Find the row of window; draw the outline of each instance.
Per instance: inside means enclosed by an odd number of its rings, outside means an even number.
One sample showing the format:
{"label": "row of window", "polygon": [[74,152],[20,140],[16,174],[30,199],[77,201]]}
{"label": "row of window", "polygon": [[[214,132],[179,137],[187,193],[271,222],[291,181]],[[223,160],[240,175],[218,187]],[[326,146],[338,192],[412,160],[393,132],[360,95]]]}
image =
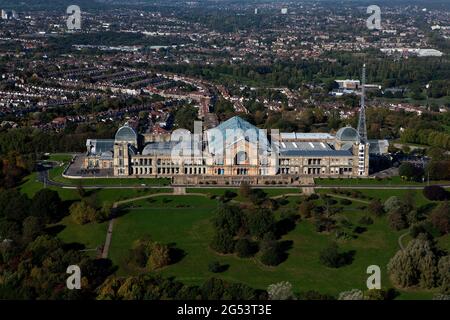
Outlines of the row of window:
{"label": "row of window", "polygon": [[[278,174],[301,174],[302,172],[300,168],[298,167],[283,167],[278,169]],[[313,168],[309,167],[307,168],[303,168],[303,174],[311,174],[313,175],[324,174],[328,173],[325,167],[319,168]],[[350,167],[339,168],[335,167],[331,167],[330,170],[330,174],[348,174],[352,173],[352,168]]]}
{"label": "row of window", "polygon": [[[319,165],[323,164],[323,159],[307,159],[307,162],[303,161],[306,159],[297,158],[295,159],[280,159],[279,161],[279,165],[300,165],[304,164],[311,165]],[[352,163],[352,159],[343,158],[345,159],[337,158],[331,158],[330,160],[330,164],[347,164],[351,165]]]}
{"label": "row of window", "polygon": [[[155,174],[152,167],[136,167],[134,168],[130,168],[130,173],[136,175],[148,175]],[[170,174],[180,174],[181,171],[179,167],[164,167],[160,168],[157,168],[156,173],[157,174],[163,174],[161,175]],[[184,170],[184,174],[206,174],[206,167],[191,167],[189,168],[185,167]]]}

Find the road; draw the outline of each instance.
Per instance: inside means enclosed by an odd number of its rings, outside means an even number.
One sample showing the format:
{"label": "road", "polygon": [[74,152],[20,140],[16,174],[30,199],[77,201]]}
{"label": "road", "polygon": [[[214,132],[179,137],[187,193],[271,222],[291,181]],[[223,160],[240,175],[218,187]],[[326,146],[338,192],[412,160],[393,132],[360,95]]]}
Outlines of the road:
{"label": "road", "polygon": [[[326,189],[354,189],[391,190],[422,190],[427,184],[419,185],[383,185],[379,184],[375,185],[371,184],[365,185],[313,185],[307,184],[309,185],[293,185],[271,186],[266,185],[258,187],[266,189],[284,189],[303,188]],[[231,188],[232,186],[202,185],[181,185],[159,186],[148,185],[144,186],[138,185],[133,186],[115,185],[83,185],[79,185],[85,189],[147,189],[162,189],[185,188],[195,188],[216,189]],[[38,167],[38,181],[48,186],[53,186],[68,189],[76,189],[80,186],[75,186],[54,181],[49,178],[48,172],[49,168],[44,168],[41,163]],[[450,188],[450,183],[446,184],[439,184],[441,187]]]}

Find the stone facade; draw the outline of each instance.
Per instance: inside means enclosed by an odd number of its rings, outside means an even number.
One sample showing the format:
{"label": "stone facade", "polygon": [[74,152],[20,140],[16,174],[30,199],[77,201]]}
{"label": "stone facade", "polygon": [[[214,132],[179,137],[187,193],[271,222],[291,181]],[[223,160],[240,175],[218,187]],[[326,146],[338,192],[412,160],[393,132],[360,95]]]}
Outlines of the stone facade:
{"label": "stone facade", "polygon": [[[295,183],[305,177],[367,177],[369,173],[369,143],[362,143],[355,129],[348,127],[340,129],[335,136],[325,135],[323,141],[320,140],[321,134],[310,134],[312,138],[308,141],[309,134],[302,134],[297,140],[295,135],[289,134],[269,138],[265,133],[239,117],[233,117],[215,128],[203,131],[201,135],[187,135],[189,141],[187,144],[178,139],[171,140],[170,135],[149,135],[139,136],[128,124],[119,129],[114,140],[87,140],[88,151],[83,163],[84,169],[113,169],[114,176],[131,177],[169,177],[176,184],[234,184],[244,181],[254,184],[284,184]],[[236,129],[240,133],[230,138],[228,131]],[[246,134],[252,130],[256,133],[251,140]],[[219,134],[225,135],[222,142],[214,138]],[[179,148],[188,144],[189,148]],[[290,137],[283,140],[283,136]]]}

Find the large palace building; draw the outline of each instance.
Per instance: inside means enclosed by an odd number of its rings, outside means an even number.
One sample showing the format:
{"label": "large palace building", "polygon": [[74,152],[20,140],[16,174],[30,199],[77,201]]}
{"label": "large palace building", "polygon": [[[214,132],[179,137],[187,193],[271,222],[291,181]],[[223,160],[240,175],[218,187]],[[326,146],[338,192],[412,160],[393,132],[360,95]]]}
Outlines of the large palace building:
{"label": "large palace building", "polygon": [[362,140],[357,130],[351,127],[340,128],[335,135],[324,133],[281,133],[268,135],[265,130],[261,130],[236,115],[214,128],[192,134],[186,130],[177,130],[171,134],[148,134],[140,135],[126,123],[117,132],[114,139],[106,140],[87,140],[87,150],[82,166],[83,171],[94,169],[103,176],[130,177],[167,177],[180,184],[219,183],[234,184],[244,181],[251,183],[266,183],[277,181],[294,182],[306,177],[367,177],[369,173],[369,158],[372,152],[379,154],[387,152],[387,142]]}

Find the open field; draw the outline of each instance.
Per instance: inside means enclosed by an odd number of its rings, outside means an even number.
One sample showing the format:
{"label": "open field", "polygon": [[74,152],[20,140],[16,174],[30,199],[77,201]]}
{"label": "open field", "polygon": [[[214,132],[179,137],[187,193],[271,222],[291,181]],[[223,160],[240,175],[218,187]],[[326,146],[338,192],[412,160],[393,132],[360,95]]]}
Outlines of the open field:
{"label": "open field", "polygon": [[[342,291],[357,288],[364,289],[366,278],[366,267],[373,264],[379,265],[382,270],[382,283],[384,288],[392,287],[386,273],[386,264],[398,249],[398,237],[407,231],[394,231],[388,227],[386,217],[374,218],[375,224],[364,227],[368,229],[353,239],[337,240],[342,250],[355,250],[354,262],[350,265],[336,269],[324,267],[319,261],[319,252],[337,238],[334,233],[317,233],[311,220],[304,220],[298,223],[294,230],[283,236],[281,241],[292,241],[287,260],[276,267],[267,267],[260,264],[257,258],[242,259],[232,255],[220,255],[208,248],[213,234],[212,222],[218,203],[212,196],[221,196],[228,190],[238,193],[238,188],[189,188],[187,196],[161,196],[133,202],[124,206],[125,214],[116,220],[109,257],[119,266],[118,275],[136,274],[126,263],[127,254],[134,241],[148,234],[153,240],[172,245],[183,252],[184,256],[177,262],[159,271],[163,276],[172,276],[187,284],[199,284],[213,276],[248,284],[257,288],[266,288],[269,284],[281,281],[290,281],[296,291],[314,290],[335,295]],[[61,231],[58,236],[67,243],[81,242],[87,249],[93,249],[103,244],[106,235],[107,223],[80,226],[74,223],[69,216],[60,222]],[[336,218],[348,218],[355,227],[360,226],[359,219],[368,213],[365,207],[370,198],[379,198],[383,201],[394,195],[400,196],[408,192],[414,192],[417,206],[429,203],[420,190],[386,190],[358,190],[366,197],[361,199],[353,199],[352,204],[345,206],[342,213],[337,214]],[[95,189],[88,191],[88,195],[95,196],[99,202],[114,202],[150,194],[156,194],[169,191],[165,189]],[[289,201],[281,207],[295,209],[301,197],[300,188],[271,189],[263,189],[271,198],[285,194],[299,194],[285,198]],[[20,190],[31,197],[44,186],[36,180],[36,173],[26,178]],[[434,293],[430,291],[404,290],[397,299],[429,299]],[[80,200],[77,190],[50,187],[59,193],[63,200],[69,201]],[[213,274],[208,269],[208,263],[216,261],[229,266],[223,273]],[[438,238],[441,249],[450,250],[450,236]],[[319,189],[318,192],[333,195],[334,189]],[[188,193],[204,193],[205,197],[192,195]],[[340,203],[342,194],[338,194],[335,199]],[[238,195],[234,201],[246,201]],[[316,205],[322,205],[321,200],[316,200]],[[405,237],[404,245],[411,239]]]}
{"label": "open field", "polygon": [[[184,253],[184,257],[179,261],[159,271],[162,275],[175,277],[188,284],[200,284],[209,277],[216,276],[232,281],[242,282],[258,288],[265,288],[271,283],[287,280],[293,284],[296,291],[315,290],[325,293],[336,294],[342,291],[354,288],[364,289],[366,277],[365,269],[370,265],[375,264],[381,266],[383,286],[387,288],[392,287],[386,273],[386,264],[398,249],[398,237],[406,231],[397,232],[390,229],[387,224],[386,217],[376,218],[373,225],[367,226],[367,230],[353,239],[337,241],[343,250],[355,250],[356,254],[351,265],[335,269],[325,267],[319,261],[319,252],[331,242],[336,239],[334,234],[317,233],[309,220],[300,221],[294,230],[283,237],[281,241],[292,241],[292,248],[288,250],[288,259],[276,267],[265,267],[254,258],[242,259],[232,255],[218,255],[209,248],[209,243],[213,235],[211,220],[214,216],[217,204],[216,200],[198,196],[158,196],[154,198],[137,201],[127,206],[126,214],[117,219],[114,229],[110,253],[110,257],[119,268],[118,273],[122,275],[137,273],[126,264],[127,254],[134,241],[147,234],[151,236],[153,240],[172,245]],[[97,236],[90,235],[84,240],[84,234],[100,232],[106,228],[102,225],[87,228],[73,225],[69,223],[60,235],[65,240],[80,241],[88,247],[93,245]],[[360,208],[362,204],[355,201],[335,217],[347,217],[357,227],[359,219],[368,213]],[[433,292],[419,291],[402,292],[398,299],[431,298]],[[224,273],[214,274],[208,271],[208,264],[216,260],[229,266]],[[287,197],[288,202],[285,206],[295,207],[300,197]],[[450,239],[439,239],[443,248],[448,248]],[[371,190],[362,192],[370,197]],[[387,192],[382,198],[389,197]]]}

